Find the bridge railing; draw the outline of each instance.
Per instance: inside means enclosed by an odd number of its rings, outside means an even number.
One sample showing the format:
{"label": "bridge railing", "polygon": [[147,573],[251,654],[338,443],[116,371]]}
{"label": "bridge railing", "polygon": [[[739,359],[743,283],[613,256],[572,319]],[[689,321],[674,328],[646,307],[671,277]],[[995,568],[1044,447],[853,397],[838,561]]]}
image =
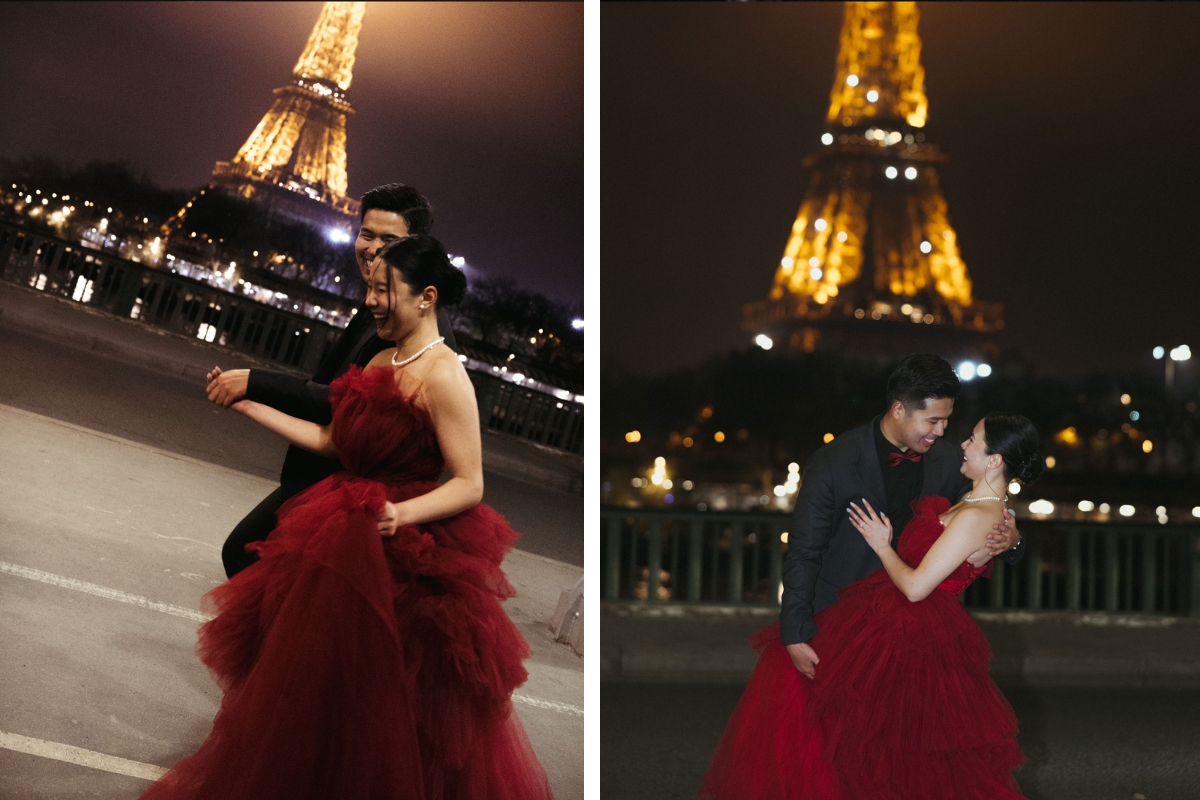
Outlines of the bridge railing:
{"label": "bridge railing", "polygon": [[[0,223],[0,280],[22,285],[156,328],[194,338],[301,373],[312,374],[341,334],[341,328],[287,310],[276,308],[175,273],[88,248],[66,240]],[[482,426],[558,449],[579,453],[583,450],[583,405],[543,392],[509,383],[489,373],[472,371]]]}
{"label": "bridge railing", "polygon": [[[1200,525],[1048,522],[1022,519],[1017,524],[1026,543],[1024,558],[1013,567],[995,560],[991,580],[978,579],[964,594],[963,602],[973,609],[1047,611],[1068,610],[1178,616],[1200,616]],[[779,512],[703,512],[605,507],[601,509],[601,583],[603,600],[627,602],[778,606],[790,514]]]}
{"label": "bridge railing", "polygon": [[68,241],[4,225],[0,227],[0,279],[22,285],[166,331],[198,339],[290,369],[311,374],[339,335],[340,330],[323,322],[239,296],[188,277],[125,259],[110,253],[93,250]]}

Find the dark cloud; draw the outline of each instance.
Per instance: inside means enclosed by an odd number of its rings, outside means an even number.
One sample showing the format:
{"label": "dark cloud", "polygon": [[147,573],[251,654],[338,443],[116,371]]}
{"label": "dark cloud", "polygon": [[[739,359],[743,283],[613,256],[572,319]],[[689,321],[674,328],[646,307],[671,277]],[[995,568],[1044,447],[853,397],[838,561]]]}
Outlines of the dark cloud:
{"label": "dark cloud", "polygon": [[[560,301],[583,302],[583,4],[368,3],[349,97],[356,112],[347,126],[350,194],[359,195],[378,183],[399,180],[418,186],[435,202],[437,235],[487,273],[507,275]],[[0,156],[48,154],[76,164],[95,159],[128,160],[167,187],[191,188],[205,183],[215,161],[232,158],[270,105],[273,89],[286,83],[318,16],[321,3],[0,3],[0,102]]]}
{"label": "dark cloud", "polygon": [[[1131,368],[1148,362],[1153,344],[1198,343],[1200,203],[1194,184],[1200,172],[1200,64],[1191,54],[1200,35],[1200,6],[1188,4],[1089,3],[943,3],[920,5],[929,112],[928,136],[951,156],[941,181],[978,298],[1005,303],[1007,326],[1001,340],[1050,373]],[[833,78],[842,4],[774,4],[604,5],[601,101],[604,130],[602,149],[602,351],[606,362],[642,371],[662,371],[750,341],[739,328],[742,303],[764,299],[808,180],[800,159],[817,148]]]}

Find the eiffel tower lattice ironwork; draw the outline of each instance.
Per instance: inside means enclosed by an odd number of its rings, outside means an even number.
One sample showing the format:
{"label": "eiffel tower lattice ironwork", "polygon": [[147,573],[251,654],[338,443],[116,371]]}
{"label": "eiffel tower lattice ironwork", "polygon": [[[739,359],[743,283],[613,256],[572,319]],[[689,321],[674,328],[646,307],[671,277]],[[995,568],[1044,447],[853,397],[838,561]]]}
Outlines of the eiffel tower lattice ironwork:
{"label": "eiffel tower lattice ironwork", "polygon": [[358,215],[359,203],[347,196],[346,116],[353,113],[346,94],[351,83],[357,45],[365,11],[365,2],[326,2],[293,72],[293,81],[274,91],[275,102],[231,161],[216,163],[212,183],[232,189],[245,197],[252,197],[265,188],[278,197],[277,187],[317,202],[344,216]]}
{"label": "eiffel tower lattice ironwork", "polygon": [[1003,328],[1002,305],[974,299],[972,285],[939,183],[938,167],[946,158],[924,135],[927,114],[916,2],[848,2],[822,148],[804,161],[812,176],[766,300],[745,305],[743,327],[752,333],[765,333],[795,349],[891,352],[930,349],[956,354],[991,350],[990,335]]}

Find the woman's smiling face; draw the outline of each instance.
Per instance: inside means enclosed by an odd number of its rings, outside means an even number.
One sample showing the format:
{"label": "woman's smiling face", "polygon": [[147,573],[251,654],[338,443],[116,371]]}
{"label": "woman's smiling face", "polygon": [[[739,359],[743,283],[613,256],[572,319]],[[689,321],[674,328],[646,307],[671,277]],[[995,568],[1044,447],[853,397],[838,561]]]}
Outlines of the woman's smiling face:
{"label": "woman's smiling face", "polygon": [[984,422],[981,418],[975,427],[970,437],[961,444],[963,455],[963,461],[960,471],[969,478],[976,480],[984,476],[989,468],[989,461],[997,461],[1000,457],[994,454],[988,454],[985,439],[985,431]]}
{"label": "woman's smiling face", "polygon": [[367,283],[366,305],[374,317],[378,336],[385,340],[395,342],[407,335],[416,325],[420,317],[419,307],[423,300],[422,296],[404,281],[398,271],[393,270],[382,258],[376,257],[372,262]]}

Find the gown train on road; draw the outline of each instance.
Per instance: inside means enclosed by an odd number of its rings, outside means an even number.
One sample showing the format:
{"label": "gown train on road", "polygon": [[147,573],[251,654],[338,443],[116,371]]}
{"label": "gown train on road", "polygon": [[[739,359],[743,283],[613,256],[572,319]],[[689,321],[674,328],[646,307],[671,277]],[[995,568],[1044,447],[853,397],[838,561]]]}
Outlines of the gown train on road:
{"label": "gown train on road", "polygon": [[[704,800],[1015,800],[1022,797],[1011,772],[1022,762],[1013,710],[987,673],[991,647],[957,597],[980,575],[990,571],[963,563],[923,601],[911,603],[882,569],[840,591],[838,603],[817,614],[818,634],[810,643],[820,659],[813,682],[797,672],[781,642],[778,623],[755,633],[751,641],[760,659],[717,747],[699,796]],[[946,498],[931,496],[914,502],[915,515],[899,538],[898,555],[914,568],[944,530],[938,516],[951,506]]]}
{"label": "gown train on road", "polygon": [[551,796],[547,779],[511,706],[511,692],[526,679],[527,644],[500,605],[515,593],[499,567],[517,536],[498,514],[483,504],[445,520],[402,527],[393,538],[381,539],[375,524],[385,501],[399,502],[436,489],[443,463],[418,383],[400,371],[383,368],[364,372],[354,368],[331,387],[333,441],[347,471],[326,479],[284,504],[270,538],[254,546],[261,560],[205,596],[218,614],[201,628],[198,651],[226,694],[211,733],[198,752],[178,764],[143,796],[144,800],[219,798],[223,800],[365,800],[423,798],[430,800],[540,800]]}

